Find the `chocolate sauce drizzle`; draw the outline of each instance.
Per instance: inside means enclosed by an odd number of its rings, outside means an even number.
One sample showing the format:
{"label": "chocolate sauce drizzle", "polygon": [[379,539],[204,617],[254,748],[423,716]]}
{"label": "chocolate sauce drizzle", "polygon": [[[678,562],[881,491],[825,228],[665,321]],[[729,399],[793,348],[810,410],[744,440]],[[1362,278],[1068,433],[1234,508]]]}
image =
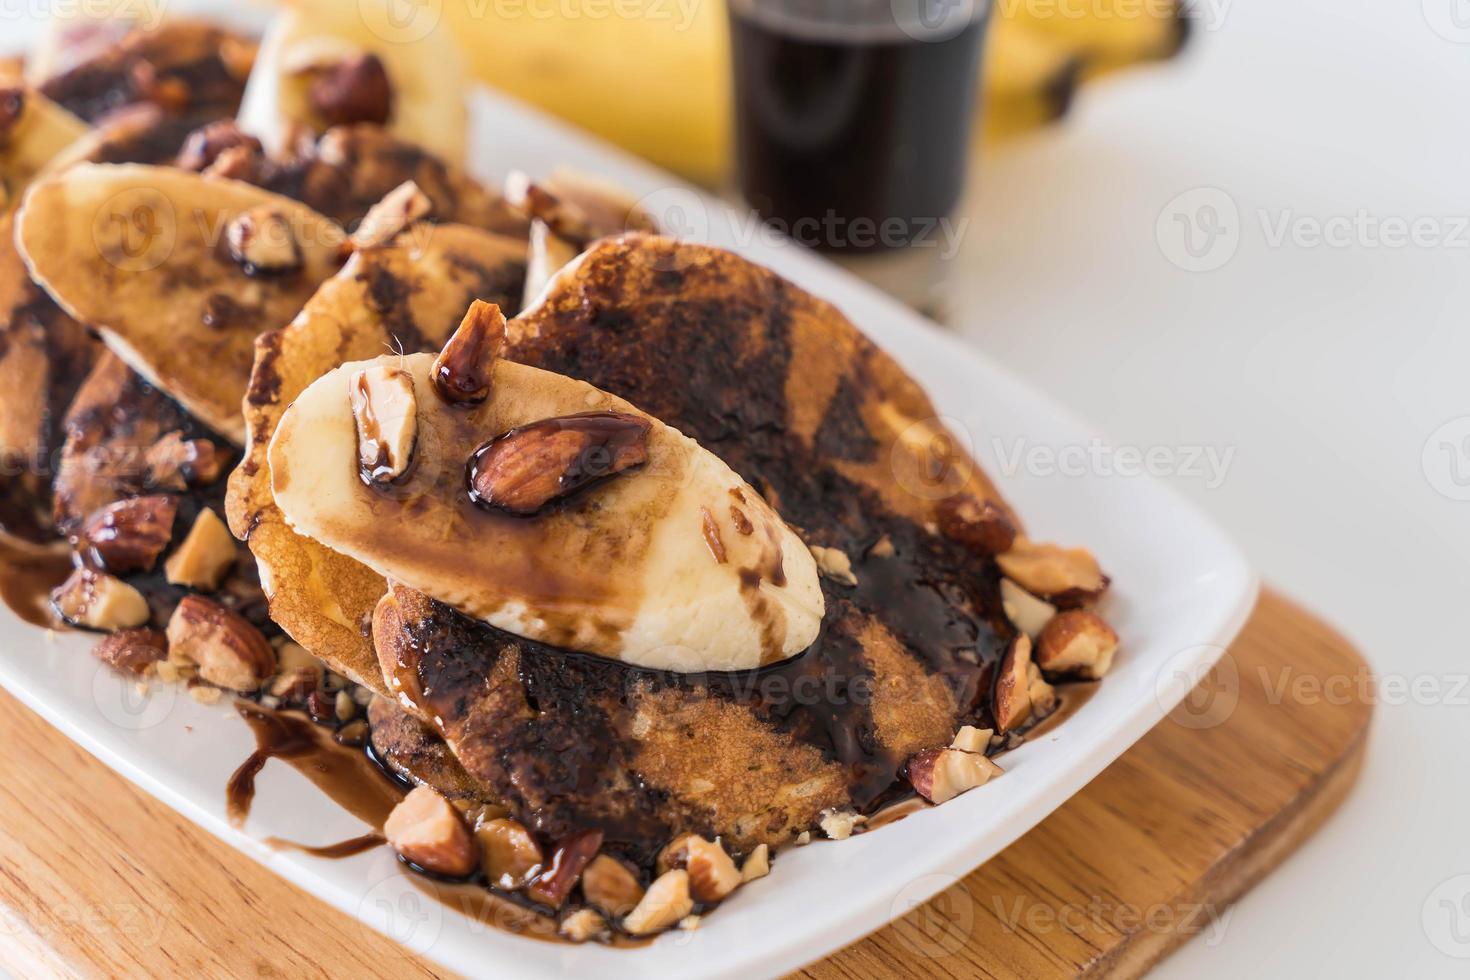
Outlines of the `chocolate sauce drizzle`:
{"label": "chocolate sauce drizzle", "polygon": [[[777,502],[780,513],[813,543],[841,549],[851,558],[857,587],[822,582],[828,608],[818,640],[798,657],[755,671],[694,675],[651,672],[525,641],[436,605],[432,615],[409,625],[411,663],[399,664],[411,695],[445,717],[463,717],[508,649],[518,649],[515,681],[530,713],[495,750],[517,788],[534,785],[548,798],[518,800],[517,815],[538,831],[555,836],[588,819],[605,832],[610,846],[636,861],[669,837],[666,819],[652,815],[664,801],[631,770],[620,719],[636,690],[679,688],[745,705],[758,717],[843,766],[852,803],[867,813],[908,792],[902,764],[880,740],[873,712],[873,681],[858,630],[876,619],[930,678],[940,678],[954,698],[956,723],[992,727],[991,698],[999,658],[1014,632],[1000,604],[998,567],[889,508],[873,489],[842,474],[840,461],[873,462],[879,449],[860,418],[855,394],[872,383],[861,358],[848,379],[849,395],[831,400],[815,448],[787,431],[786,383],[792,374],[791,288],[773,277],[748,295],[707,300],[680,268],[658,271],[629,301],[620,278],[627,266],[604,260],[576,303],[560,304],[554,322],[514,339],[508,357],[572,376],[619,395],[701,442]],[[631,799],[613,811],[572,804],[613,787]],[[534,778],[517,779],[516,770],[534,765]]]}

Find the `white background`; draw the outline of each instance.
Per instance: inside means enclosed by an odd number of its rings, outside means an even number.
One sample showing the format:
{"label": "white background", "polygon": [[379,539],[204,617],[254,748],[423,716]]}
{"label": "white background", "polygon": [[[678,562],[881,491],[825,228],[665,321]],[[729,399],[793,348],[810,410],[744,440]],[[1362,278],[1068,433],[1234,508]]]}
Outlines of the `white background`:
{"label": "white background", "polygon": [[[1441,884],[1470,870],[1470,695],[1460,689],[1470,668],[1465,610],[1470,589],[1470,505],[1437,492],[1470,472],[1470,444],[1424,447],[1441,425],[1470,412],[1470,207],[1470,3],[1460,2],[1461,31],[1453,30],[1451,0],[1232,0],[1177,62],[1088,86],[1065,126],[989,155],[965,213],[972,221],[959,260],[955,329],[1101,427],[1118,445],[1235,448],[1225,481],[1215,490],[1183,474],[1171,480],[1231,530],[1265,578],[1329,619],[1358,644],[1378,670],[1439,689],[1420,703],[1379,703],[1366,771],[1355,794],[1323,830],[1235,908],[1217,945],[1198,938],[1160,967],[1159,976],[1470,976],[1470,959],[1454,959],[1434,944],[1470,957],[1470,880]],[[1198,264],[1225,263],[1213,271],[1183,271],[1176,210],[1203,226],[1198,204],[1220,203],[1219,193],[1177,198],[1200,187],[1222,190],[1238,211]],[[1310,244],[1312,224],[1364,211],[1375,219],[1432,218],[1417,246],[1390,247],[1370,228],[1336,245]],[[1307,238],[1271,244],[1283,219]]]}

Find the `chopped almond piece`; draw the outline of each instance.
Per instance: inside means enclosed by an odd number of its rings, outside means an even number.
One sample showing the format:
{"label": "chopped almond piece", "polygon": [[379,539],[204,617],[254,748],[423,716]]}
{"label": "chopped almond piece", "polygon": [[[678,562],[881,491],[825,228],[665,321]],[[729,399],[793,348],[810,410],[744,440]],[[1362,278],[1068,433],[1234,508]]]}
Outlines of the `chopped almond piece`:
{"label": "chopped almond piece", "polygon": [[127,629],[106,636],[94,648],[94,653],[99,659],[115,668],[142,675],[150,666],[165,659],[167,654],[166,638],[161,631],[154,629]]}
{"label": "chopped almond piece", "polygon": [[950,746],[952,748],[973,753],[984,754],[994,733],[992,729],[979,729],[974,726],[964,725],[957,733]]}
{"label": "chopped almond piece", "polygon": [[1001,773],[1000,767],[982,755],[950,748],[924,750],[909,759],[907,767],[910,781],[916,792],[934,804],[943,803],[969,790],[985,784],[990,778]]}
{"label": "chopped almond piece", "polygon": [[624,915],[633,909],[643,897],[644,891],[636,876],[621,862],[607,854],[599,854],[587,867],[583,873],[581,881],[582,892],[587,902],[614,918]]}
{"label": "chopped almond piece", "polygon": [[573,888],[578,882],[583,871],[600,849],[603,837],[602,831],[590,830],[572,834],[558,842],[545,869],[526,886],[525,893],[531,899],[552,908],[560,908]]}
{"label": "chopped almond piece", "polygon": [[754,848],[746,858],[741,867],[742,882],[749,882],[766,876],[770,873],[769,852],[768,844],[762,843]]}
{"label": "chopped almond piece", "polygon": [[542,849],[528,830],[518,822],[503,817],[483,822],[474,832],[481,848],[481,867],[492,884],[508,892],[522,887],[539,873],[545,861]]}
{"label": "chopped almond piece", "polygon": [[390,846],[402,857],[425,870],[449,877],[466,877],[474,871],[478,863],[475,845],[457,810],[439,793],[427,786],[418,786],[393,809],[384,825],[384,834]]}
{"label": "chopped almond piece", "polygon": [[1032,707],[1029,692],[1030,681],[1029,674],[1032,652],[1032,642],[1023,632],[1014,636],[1000,664],[1000,674],[996,681],[993,699],[993,711],[998,731],[1003,734],[1019,726],[1030,717]]}
{"label": "chopped almond piece", "polygon": [[51,602],[57,613],[70,623],[91,629],[112,631],[142,626],[152,616],[147,601],[137,589],[115,577],[84,568],[75,569],[65,582],[51,593]]}
{"label": "chopped almond piece", "polygon": [[664,873],[654,881],[636,907],[623,919],[623,928],[633,936],[649,935],[670,928],[692,912],[694,904],[690,889],[690,874],[682,869],[673,869]]}
{"label": "chopped almond piece", "polygon": [[981,555],[998,555],[1010,549],[1016,538],[1015,526],[1002,508],[992,501],[982,501],[971,494],[960,493],[941,501],[937,508],[938,523],[942,534]]}
{"label": "chopped almond piece", "polygon": [[607,923],[599,913],[593,909],[583,908],[572,913],[562,920],[558,928],[559,934],[570,941],[579,943],[608,937],[610,933]]}
{"label": "chopped almond piece", "polygon": [[1057,607],[1031,594],[1007,578],[1001,578],[1000,589],[1003,610],[1013,626],[1025,633],[1034,641],[1038,639],[1045,626],[1057,613]]}
{"label": "chopped almond piece", "polygon": [[165,577],[169,583],[211,592],[218,587],[238,557],[236,542],[225,524],[212,509],[206,507],[199,512],[187,536],[165,563]]}
{"label": "chopped almond piece", "polygon": [[1101,618],[1088,610],[1070,610],[1058,614],[1044,629],[1037,644],[1036,660],[1042,670],[1048,674],[1098,680],[1108,672],[1119,644],[1117,633]]}
{"label": "chopped almond piece", "polygon": [[688,871],[691,892],[700,902],[718,902],[741,884],[741,876],[732,859],[720,844],[694,834],[684,834],[666,846],[657,859],[659,870],[682,868]]}
{"label": "chopped almond piece", "polygon": [[202,596],[189,595],[179,602],[167,626],[167,636],[171,658],[199,665],[199,677],[213,684],[234,690],[253,691],[276,671],[276,654],[259,630],[238,614]]}
{"label": "chopped almond piece", "polygon": [[1085,549],[1066,549],[1054,544],[1038,543],[1019,535],[1010,549],[996,558],[1004,574],[1025,590],[1062,608],[1074,608],[1095,600],[1105,591],[1110,581],[1102,571],[1093,555]]}

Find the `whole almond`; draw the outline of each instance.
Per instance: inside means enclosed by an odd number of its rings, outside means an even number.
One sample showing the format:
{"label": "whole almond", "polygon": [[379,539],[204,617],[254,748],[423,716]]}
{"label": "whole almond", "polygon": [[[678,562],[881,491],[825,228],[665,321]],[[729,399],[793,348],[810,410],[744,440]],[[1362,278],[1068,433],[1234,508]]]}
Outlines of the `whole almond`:
{"label": "whole almond", "polygon": [[98,566],[112,573],[150,570],[170,541],[178,500],[168,495],[152,495],[116,501],[93,512],[84,523],[79,542]]}
{"label": "whole almond", "polygon": [[197,595],[188,595],[182,599],[170,619],[167,628],[168,645],[173,656],[198,664],[200,677],[209,682],[232,690],[253,691],[274,674],[276,669],[276,653],[259,630],[238,614],[213,601]]}
{"label": "whole almond", "polygon": [[308,89],[308,99],[313,109],[328,127],[361,123],[384,125],[391,115],[393,104],[392,86],[382,61],[374,54],[366,53],[319,70]]}
{"label": "whole almond", "polygon": [[1004,553],[1012,547],[1016,536],[1015,526],[1002,509],[991,501],[982,501],[970,494],[957,494],[940,502],[937,508],[938,525],[944,535],[981,554],[994,555]]}
{"label": "whole almond", "polygon": [[549,504],[647,461],[646,437],[651,426],[650,420],[626,413],[603,412],[574,415],[544,420],[513,429],[478,448],[471,458],[467,476],[471,500],[484,508],[524,516],[534,515]]}

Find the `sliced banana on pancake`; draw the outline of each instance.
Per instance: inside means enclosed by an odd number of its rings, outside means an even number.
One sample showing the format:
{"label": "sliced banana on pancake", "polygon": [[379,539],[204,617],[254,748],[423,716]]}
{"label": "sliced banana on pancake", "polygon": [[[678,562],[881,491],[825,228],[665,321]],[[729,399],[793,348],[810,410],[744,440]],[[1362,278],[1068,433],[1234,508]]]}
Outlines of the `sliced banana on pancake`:
{"label": "sliced banana on pancake", "polygon": [[59,154],[86,133],[87,127],[83,121],[34,90],[0,79],[0,213],[17,208],[25,188]]}
{"label": "sliced banana on pancake", "polygon": [[357,561],[296,533],[288,526],[272,496],[266,450],[284,411],[309,384],[345,361],[370,358],[389,349],[412,351],[438,349],[458,325],[464,311],[475,298],[510,305],[519,292],[525,264],[525,242],[462,225],[435,225],[419,249],[410,244],[422,238],[413,228],[396,245],[356,252],[338,274],[326,281],[289,326],[260,336],[256,343],[256,360],[244,406],[248,437],[245,461],[231,476],[226,508],[232,531],[248,544],[256,559],[272,618],[298,642],[337,671],[386,694],[372,644],[361,628],[386,588],[383,576]]}
{"label": "sliced banana on pancake", "polygon": [[268,456],[276,502],[296,531],[490,625],[526,638],[646,667],[686,672],[753,668],[795,655],[816,640],[824,608],[814,560],[804,544],[759,495],[711,452],[628,403],[580,381],[500,359],[485,366],[481,385],[455,385],[460,392],[488,387],[489,398],[477,404],[452,404],[437,392],[447,372],[465,372],[465,355],[487,345],[464,342],[470,316],[440,360],[425,354],[348,363],[314,382],[284,413]]}
{"label": "sliced banana on pancake", "polygon": [[431,10],[393,0],[360,0],[354,3],[294,4],[276,15],[263,40],[238,115],[240,126],[260,138],[271,153],[288,152],[302,129],[317,135],[334,125],[369,123],[382,125],[395,136],[429,150],[453,166],[465,163],[468,118],[463,96],[466,84],[460,50],[445,25],[420,20],[434,15]]}
{"label": "sliced banana on pancake", "polygon": [[245,440],[241,406],[253,361],[253,341],[259,333],[288,324],[322,282],[337,270],[344,233],[338,226],[300,203],[240,182],[162,167],[83,164],[37,182],[28,195],[18,218],[17,241],[33,277],[71,317],[96,329],[107,345],[133,369],[182,404],[203,423],[239,444]]}

